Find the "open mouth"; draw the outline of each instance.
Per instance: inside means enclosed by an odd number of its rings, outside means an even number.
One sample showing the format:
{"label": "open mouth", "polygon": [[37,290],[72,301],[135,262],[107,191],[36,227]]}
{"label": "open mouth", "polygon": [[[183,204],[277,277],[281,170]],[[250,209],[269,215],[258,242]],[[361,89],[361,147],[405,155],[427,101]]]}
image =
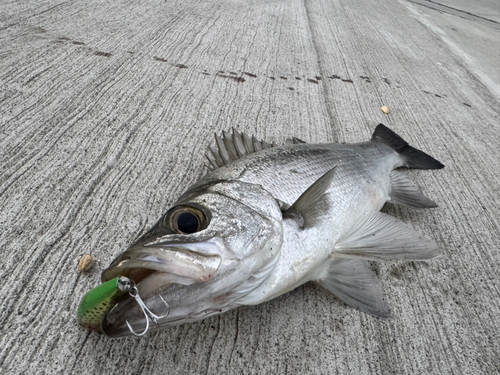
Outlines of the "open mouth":
{"label": "open mouth", "polygon": [[153,246],[138,246],[130,248],[114,260],[110,266],[103,272],[101,277],[103,282],[105,282],[119,276],[125,276],[129,278],[139,285],[152,278],[150,276],[155,275],[155,279],[161,280],[165,283],[173,283],[188,284],[198,281],[207,281],[219,268],[221,262],[221,258],[218,254],[203,253],[187,248],[187,246],[194,247],[190,244],[184,245],[160,245],[156,244]]}
{"label": "open mouth", "polygon": [[[135,309],[129,318],[133,328],[141,330],[141,324],[147,323],[144,334],[147,330],[151,319],[156,323],[156,319],[165,316],[165,308],[169,304],[161,298],[161,292],[166,287],[173,284],[190,285],[196,282],[207,282],[219,268],[222,260],[221,256],[216,253],[216,244],[209,241],[194,243],[167,243],[133,246],[116,258],[102,274],[102,284],[91,291],[83,298],[78,311],[79,325],[109,335],[137,334],[131,327],[125,318],[127,312],[140,305],[140,309]],[[119,287],[119,280],[130,279],[130,291]]]}

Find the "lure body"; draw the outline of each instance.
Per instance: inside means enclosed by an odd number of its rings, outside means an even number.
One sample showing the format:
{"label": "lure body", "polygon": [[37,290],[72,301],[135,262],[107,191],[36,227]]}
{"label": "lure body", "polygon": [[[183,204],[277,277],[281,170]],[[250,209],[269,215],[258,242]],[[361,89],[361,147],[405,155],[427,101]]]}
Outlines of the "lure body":
{"label": "lure body", "polygon": [[127,282],[128,278],[121,277],[117,277],[104,283],[93,289],[84,296],[81,301],[77,311],[78,322],[80,326],[102,333],[101,326],[101,322],[107,310],[115,304],[127,291],[123,286],[123,283]]}

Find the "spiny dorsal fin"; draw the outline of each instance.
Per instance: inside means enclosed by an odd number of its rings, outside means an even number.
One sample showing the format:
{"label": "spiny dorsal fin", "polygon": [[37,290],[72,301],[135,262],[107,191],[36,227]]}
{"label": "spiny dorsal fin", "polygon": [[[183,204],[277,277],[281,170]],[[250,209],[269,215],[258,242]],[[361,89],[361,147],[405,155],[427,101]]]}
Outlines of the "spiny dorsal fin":
{"label": "spiny dorsal fin", "polygon": [[215,148],[209,147],[206,156],[210,164],[209,168],[213,170],[230,163],[233,161],[252,153],[277,146],[274,142],[272,144],[264,141],[260,141],[253,137],[238,132],[232,127],[232,133],[224,131],[222,137],[215,135],[217,147]]}

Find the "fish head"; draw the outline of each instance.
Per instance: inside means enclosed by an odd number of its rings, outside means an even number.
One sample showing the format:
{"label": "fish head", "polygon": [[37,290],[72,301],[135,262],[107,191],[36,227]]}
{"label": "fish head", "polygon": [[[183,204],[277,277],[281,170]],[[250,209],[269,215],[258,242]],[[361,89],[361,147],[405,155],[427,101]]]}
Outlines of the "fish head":
{"label": "fish head", "polygon": [[[161,299],[167,302],[169,309],[168,316],[159,319],[156,324],[151,325],[152,331],[165,326],[197,321],[238,306],[238,300],[260,285],[276,264],[282,244],[282,214],[276,200],[266,191],[258,185],[234,181],[221,181],[203,185],[198,185],[187,191],[171,209],[148,231],[138,239],[124,252],[118,256],[102,274],[102,281],[105,282],[119,276],[126,276],[137,284],[138,293],[148,309],[158,316],[165,315],[165,305]],[[118,337],[132,334],[126,322],[137,332],[142,331],[146,325],[145,313],[134,299],[127,294],[107,312],[101,323],[101,330],[109,336]]]}

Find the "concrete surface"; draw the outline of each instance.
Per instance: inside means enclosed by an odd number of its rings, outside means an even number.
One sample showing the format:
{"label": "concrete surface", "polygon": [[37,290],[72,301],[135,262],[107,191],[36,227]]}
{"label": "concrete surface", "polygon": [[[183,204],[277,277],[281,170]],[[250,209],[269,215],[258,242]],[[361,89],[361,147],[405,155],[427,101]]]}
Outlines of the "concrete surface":
{"label": "concrete surface", "polygon": [[[3,374],[367,374],[492,374],[500,372],[499,197],[500,143],[499,96],[477,71],[486,71],[465,60],[434,27],[447,28],[425,13],[436,11],[404,0],[170,1],[115,1],[9,0],[0,3],[0,369]],[[375,319],[348,307],[312,283],[270,302],[254,307],[246,307],[194,324],[173,327],[146,337],[112,340],[77,327],[75,311],[82,295],[99,283],[100,272],[139,234],[151,225],[188,186],[205,172],[203,152],[215,133],[231,127],[270,141],[283,142],[292,135],[310,142],[354,142],[367,140],[377,123],[384,122],[415,146],[427,151],[447,166],[444,170],[407,172],[440,207],[431,211],[389,206],[386,211],[435,238],[445,255],[427,263],[376,264],[392,308],[392,320]],[[97,262],[87,275],[77,271],[78,259],[89,252]],[[388,116],[379,109],[383,104],[391,108]]]}
{"label": "concrete surface", "polygon": [[468,69],[476,75],[496,96],[500,98],[500,2],[496,0],[467,1],[463,0],[445,0],[437,2],[430,0],[406,0],[409,10],[415,15],[427,26],[444,40],[448,45],[451,51],[465,63]]}

